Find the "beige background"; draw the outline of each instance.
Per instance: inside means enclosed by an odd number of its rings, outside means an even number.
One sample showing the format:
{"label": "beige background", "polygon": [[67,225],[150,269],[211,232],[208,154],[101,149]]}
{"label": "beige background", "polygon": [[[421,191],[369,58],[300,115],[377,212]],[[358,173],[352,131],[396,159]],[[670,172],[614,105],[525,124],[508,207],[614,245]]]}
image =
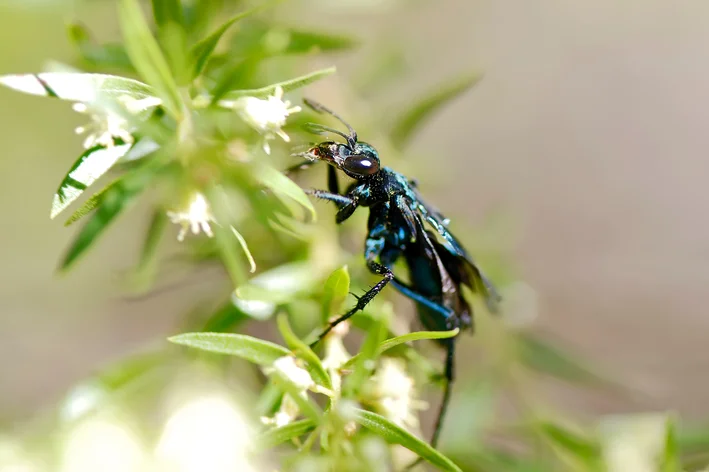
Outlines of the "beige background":
{"label": "beige background", "polygon": [[[498,207],[519,217],[519,243],[513,254],[524,278],[539,291],[541,302],[540,329],[550,332],[587,357],[609,367],[645,396],[610,400],[592,396],[569,396],[566,403],[589,412],[672,407],[692,415],[707,415],[709,357],[704,350],[709,322],[706,312],[709,255],[707,126],[709,119],[709,4],[696,0],[588,0],[569,2],[549,0],[444,0],[410,7],[405,14],[385,13],[360,30],[369,39],[397,37],[407,42],[422,72],[399,90],[400,99],[458,71],[477,67],[485,72],[484,82],[433,120],[416,143],[450,165],[434,199],[448,214],[475,222]],[[69,385],[105,362],[174,329],[180,316],[201,298],[224,290],[214,286],[214,273],[206,273],[183,291],[185,301],[167,295],[127,301],[115,282],[135,253],[136,239],[125,228],[145,224],[139,211],[126,215],[73,273],[59,278],[53,271],[73,232],[48,219],[50,196],[81,141],[68,131],[83,120],[60,104],[0,90],[0,125],[3,230],[0,236],[0,418],[20,419],[56,400]],[[63,21],[71,7],[19,10],[0,2],[0,73],[38,70],[49,57],[67,61],[72,55],[64,39]],[[87,17],[100,10],[92,5]]]}

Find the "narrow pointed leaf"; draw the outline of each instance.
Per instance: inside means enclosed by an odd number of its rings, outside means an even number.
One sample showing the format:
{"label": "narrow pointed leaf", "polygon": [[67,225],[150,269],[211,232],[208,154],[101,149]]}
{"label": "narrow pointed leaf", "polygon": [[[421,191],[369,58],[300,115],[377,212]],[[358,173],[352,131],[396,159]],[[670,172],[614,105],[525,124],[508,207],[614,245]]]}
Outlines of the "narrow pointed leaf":
{"label": "narrow pointed leaf", "polygon": [[0,76],[0,84],[15,90],[29,94],[41,96],[47,96],[90,104],[99,101],[101,97],[106,97],[116,99],[123,96],[128,96],[135,99],[142,99],[157,96],[153,88],[139,81],[122,77],[104,74],[61,72],[48,72],[36,74],[20,74]]}
{"label": "narrow pointed leaf", "polygon": [[390,134],[392,141],[397,147],[402,148],[406,145],[416,131],[442,107],[447,103],[460,95],[469,89],[481,79],[481,74],[470,74],[449,83],[438,86],[427,96],[420,100],[407,110],[402,113],[400,118],[394,125]]}
{"label": "narrow pointed leaf", "polygon": [[308,31],[302,30],[288,29],[289,43],[284,53],[287,54],[293,54],[319,52],[318,53],[343,51],[352,49],[359,45],[359,41],[352,37],[325,32],[320,32],[309,30]]}
{"label": "narrow pointed leaf", "polygon": [[281,314],[277,319],[277,324],[282,337],[290,349],[301,359],[307,363],[308,370],[316,383],[329,389],[333,389],[330,378],[317,355],[311,350],[309,346],[296,336],[289,325],[287,315]]}
{"label": "narrow pointed leaf", "polygon": [[97,44],[92,38],[89,32],[83,25],[76,23],[72,23],[67,26],[67,32],[70,40],[76,47],[83,61],[92,66],[99,68],[116,68],[133,72],[133,66],[122,44]]}
{"label": "narrow pointed leaf", "polygon": [[76,210],[72,214],[65,222],[63,226],[69,226],[77,221],[87,215],[99,205],[103,194],[107,192],[113,187],[119,185],[122,179],[118,178],[90,197]]}
{"label": "narrow pointed leaf", "polygon": [[170,342],[206,351],[239,357],[261,366],[270,366],[281,357],[291,355],[290,351],[284,347],[276,344],[246,335],[226,333],[186,333],[167,338]]}
{"label": "narrow pointed leaf", "polygon": [[[235,287],[243,285],[248,280],[242,259],[235,244],[233,231],[229,228],[219,225],[214,225],[213,230],[217,246],[223,263]],[[218,187],[214,187],[207,190],[205,194],[215,218],[216,221],[227,222],[233,218],[233,213],[230,207],[228,198],[222,189]]]}
{"label": "narrow pointed leaf", "polygon": [[[385,352],[395,347],[412,341],[444,339],[454,337],[459,333],[459,329],[458,328],[448,331],[420,331],[388,339],[380,344],[378,348],[377,355],[380,356]],[[357,354],[347,361],[343,368],[351,366],[358,358],[359,354]]]}
{"label": "narrow pointed leaf", "polygon": [[666,427],[666,431],[664,449],[662,453],[661,461],[660,472],[682,472],[680,452],[676,435],[674,418],[670,416],[667,418]]}
{"label": "narrow pointed leaf", "polygon": [[325,282],[323,300],[323,305],[324,319],[338,312],[348,295],[350,288],[350,278],[347,265],[346,265],[334,271]]}
{"label": "narrow pointed leaf", "polygon": [[274,94],[276,87],[280,86],[284,92],[287,92],[301,88],[326,77],[336,72],[336,68],[332,67],[308,74],[292,79],[281,82],[257,89],[243,90],[236,90],[225,93],[223,99],[226,101],[234,100],[242,97],[249,96],[259,98],[265,98]]}
{"label": "narrow pointed leaf", "polygon": [[181,117],[182,109],[179,91],[168,64],[144,17],[137,0],[120,0],[118,12],[121,28],[127,52],[135,68],[146,81],[156,89],[169,113],[174,117]]}
{"label": "narrow pointed leaf", "polygon": [[518,337],[519,344],[518,346],[520,361],[530,369],[571,382],[583,382],[591,384],[604,383],[603,379],[582,362],[576,359],[574,354],[565,352],[560,348],[547,341],[538,338],[528,333],[521,332]]}
{"label": "narrow pointed leaf", "polygon": [[557,424],[549,422],[542,422],[536,425],[554,447],[566,453],[577,464],[597,464],[600,468],[601,450],[600,444],[595,442],[590,438],[584,436],[575,431]]}
{"label": "narrow pointed leaf", "polygon": [[316,216],[315,209],[312,203],[308,197],[298,185],[276,169],[269,165],[257,162],[253,162],[251,166],[253,172],[252,175],[259,183],[270,190],[277,196],[290,198],[298,203],[308,211],[311,220],[315,220]]}
{"label": "narrow pointed leaf", "polygon": [[263,272],[250,279],[247,284],[238,287],[235,292],[238,297],[244,300],[254,300],[278,303],[286,302],[293,299],[297,294],[307,292],[318,277],[310,264],[299,262],[294,262],[279,266]]}
{"label": "narrow pointed leaf", "polygon": [[234,226],[230,226],[232,232],[239,243],[249,263],[251,273],[255,272],[257,267],[256,266],[255,260],[252,254],[244,237],[238,231]]}
{"label": "narrow pointed leaf", "polygon": [[60,266],[60,270],[66,270],[91,246],[127,205],[131,203],[137,195],[143,191],[155,175],[153,172],[141,170],[126,176],[104,190],[96,201],[97,208],[95,212],[82,228],[67,252]]}
{"label": "narrow pointed leaf", "polygon": [[144,241],[139,260],[135,270],[135,276],[136,288],[140,291],[145,290],[151,286],[154,281],[155,274],[157,270],[157,261],[158,247],[166,228],[168,220],[165,212],[161,209],[157,209],[153,213]]}
{"label": "narrow pointed leaf", "polygon": [[153,14],[155,22],[159,29],[163,28],[167,25],[171,23],[178,25],[182,25],[184,21],[184,17],[182,9],[182,5],[180,0],[151,0]]}
{"label": "narrow pointed leaf", "polygon": [[460,468],[449,459],[433,448],[428,444],[382,416],[366,410],[356,409],[356,421],[361,425],[367,429],[378,435],[390,443],[400,445],[410,450],[418,455],[422,458],[443,471],[458,472],[462,472]]}
{"label": "narrow pointed leaf", "polygon": [[115,163],[129,151],[131,144],[117,144],[111,147],[95,146],[84,152],[74,164],[61,183],[53,198],[52,207],[49,218],[53,219],[78,198],[91,185],[100,177],[106,173]]}
{"label": "narrow pointed leaf", "polygon": [[281,427],[270,429],[262,433],[256,438],[255,443],[259,450],[269,449],[283,443],[299,437],[307,433],[315,428],[316,424],[312,419],[303,419],[286,425]]}
{"label": "narrow pointed leaf", "polygon": [[272,1],[250,9],[240,13],[228,19],[214,31],[195,45],[191,51],[191,55],[193,63],[192,74],[192,78],[196,77],[201,73],[219,41],[229,28],[238,21],[251,15],[261,10],[270,6],[270,3],[276,3]]}

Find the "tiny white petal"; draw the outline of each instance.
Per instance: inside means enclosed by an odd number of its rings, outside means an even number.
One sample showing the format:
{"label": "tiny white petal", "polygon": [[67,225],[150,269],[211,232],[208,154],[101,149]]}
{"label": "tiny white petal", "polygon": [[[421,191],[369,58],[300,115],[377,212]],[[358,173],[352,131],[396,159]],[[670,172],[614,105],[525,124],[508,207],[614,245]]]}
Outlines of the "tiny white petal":
{"label": "tiny white petal", "polygon": [[183,241],[188,230],[197,235],[201,230],[209,237],[214,237],[209,222],[215,221],[208,203],[205,197],[201,193],[197,192],[192,197],[186,209],[178,211],[168,211],[166,214],[172,223],[180,224],[182,227],[177,237],[178,241]]}
{"label": "tiny white petal", "polygon": [[296,364],[294,356],[284,356],[275,360],[272,367],[287,378],[300,389],[304,391],[316,385],[309,372]]}

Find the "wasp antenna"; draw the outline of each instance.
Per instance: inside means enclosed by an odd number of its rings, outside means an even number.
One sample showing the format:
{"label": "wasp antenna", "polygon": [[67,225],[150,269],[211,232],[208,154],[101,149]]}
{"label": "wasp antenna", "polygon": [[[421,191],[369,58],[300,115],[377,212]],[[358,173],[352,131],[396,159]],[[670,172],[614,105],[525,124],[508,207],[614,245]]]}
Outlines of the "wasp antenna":
{"label": "wasp antenna", "polygon": [[340,136],[349,141],[350,137],[342,132],[329,127],[325,126],[315,123],[306,123],[304,126],[307,130],[315,134],[323,135],[328,132],[336,134]]}
{"label": "wasp antenna", "polygon": [[322,113],[328,114],[332,116],[342,123],[347,127],[350,134],[349,136],[345,136],[350,146],[354,146],[357,141],[357,134],[353,127],[336,113],[319,103],[311,99],[305,98],[304,97],[303,101],[305,105],[317,112]]}

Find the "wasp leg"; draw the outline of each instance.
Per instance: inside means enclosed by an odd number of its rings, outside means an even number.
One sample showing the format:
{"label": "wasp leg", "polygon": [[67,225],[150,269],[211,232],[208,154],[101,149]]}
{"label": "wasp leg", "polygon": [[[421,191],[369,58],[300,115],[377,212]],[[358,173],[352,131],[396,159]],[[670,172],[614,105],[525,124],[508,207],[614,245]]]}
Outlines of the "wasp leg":
{"label": "wasp leg", "polygon": [[370,256],[367,261],[367,265],[370,271],[378,275],[383,275],[382,279],[363,295],[359,298],[356,305],[346,313],[330,323],[326,329],[319,335],[317,340],[309,346],[313,347],[316,345],[336,326],[349,318],[359,311],[363,310],[373,298],[377,296],[390,281],[394,278],[394,274],[389,268],[374,261],[374,257]]}
{"label": "wasp leg", "polygon": [[329,164],[328,169],[328,188],[329,192],[336,194],[340,194],[338,178],[337,173],[337,169]]}
{"label": "wasp leg", "polygon": [[342,208],[348,205],[356,205],[356,200],[348,196],[338,194],[322,190],[314,189],[309,189],[304,192],[317,198],[325,200],[334,202],[338,207],[338,208]]}
{"label": "wasp leg", "polygon": [[429,299],[395,277],[392,281],[392,285],[405,296],[426,307],[435,311],[448,319],[454,314],[453,310],[447,308]]}
{"label": "wasp leg", "polygon": [[454,367],[455,345],[455,338],[446,340],[447,350],[445,368],[445,374],[446,382],[444,387],[444,391],[431,441],[431,446],[436,448],[444,418],[446,414],[450,399],[452,389],[452,385],[454,381]]}

